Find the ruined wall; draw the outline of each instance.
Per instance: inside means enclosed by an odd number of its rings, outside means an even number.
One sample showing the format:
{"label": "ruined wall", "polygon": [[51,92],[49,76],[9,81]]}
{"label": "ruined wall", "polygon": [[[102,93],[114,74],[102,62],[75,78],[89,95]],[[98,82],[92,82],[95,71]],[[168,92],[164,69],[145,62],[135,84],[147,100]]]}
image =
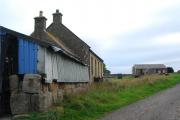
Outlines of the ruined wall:
{"label": "ruined wall", "polygon": [[36,112],[34,111],[40,112],[47,111],[49,107],[50,107],[55,103],[58,101],[63,99],[63,95],[66,93],[74,93],[83,92],[87,90],[88,88],[88,83],[59,83],[53,82],[49,84],[43,82],[43,80],[40,75],[36,74],[27,74],[24,76],[13,75],[9,77],[10,89],[11,93],[10,102],[11,111],[13,115],[23,114],[31,112]]}

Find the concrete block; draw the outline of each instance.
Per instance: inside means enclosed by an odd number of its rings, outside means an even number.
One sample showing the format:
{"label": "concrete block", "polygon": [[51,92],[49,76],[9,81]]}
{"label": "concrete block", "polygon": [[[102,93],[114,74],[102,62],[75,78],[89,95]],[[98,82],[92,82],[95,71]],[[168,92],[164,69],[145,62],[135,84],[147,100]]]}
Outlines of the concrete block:
{"label": "concrete block", "polygon": [[28,94],[22,93],[13,93],[15,94],[11,94],[10,101],[11,113],[14,115],[20,114],[24,114],[29,112],[29,106],[30,102],[29,104],[30,96]]}
{"label": "concrete block", "polygon": [[26,74],[24,77],[22,88],[23,92],[30,93],[39,93],[41,90],[41,76],[36,74]]}
{"label": "concrete block", "polygon": [[52,101],[52,93],[50,92],[45,92],[43,93],[42,91],[41,93],[33,95],[31,99],[33,101],[32,105],[33,104],[35,110],[40,111],[38,112],[43,112],[47,111],[50,106],[52,106],[53,102]]}
{"label": "concrete block", "polygon": [[10,91],[18,91],[19,81],[19,79],[17,75],[13,75],[9,76],[9,85]]}

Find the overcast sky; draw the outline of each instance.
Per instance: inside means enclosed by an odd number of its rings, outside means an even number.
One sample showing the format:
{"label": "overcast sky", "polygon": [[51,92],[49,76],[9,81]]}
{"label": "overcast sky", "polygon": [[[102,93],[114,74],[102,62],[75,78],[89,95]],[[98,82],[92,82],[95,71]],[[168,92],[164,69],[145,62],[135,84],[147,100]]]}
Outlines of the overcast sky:
{"label": "overcast sky", "polygon": [[52,14],[58,8],[63,15],[63,24],[65,25],[83,40],[91,46],[91,49],[95,51],[99,56],[103,58],[105,63],[112,73],[131,73],[131,68],[133,64],[150,63],[161,63],[172,67],[176,70],[180,69],[180,4],[180,0],[0,0],[0,25],[19,32],[29,35],[34,30],[34,17],[38,15],[40,10],[42,10],[44,15],[47,19],[47,27],[52,21]]}

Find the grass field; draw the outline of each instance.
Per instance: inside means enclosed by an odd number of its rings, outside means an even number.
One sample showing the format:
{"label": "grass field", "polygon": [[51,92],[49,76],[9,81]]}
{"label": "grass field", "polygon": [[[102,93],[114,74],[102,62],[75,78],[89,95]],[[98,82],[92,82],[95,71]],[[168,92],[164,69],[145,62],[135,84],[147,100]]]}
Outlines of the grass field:
{"label": "grass field", "polygon": [[179,83],[180,83],[180,74],[172,74],[168,76],[161,75],[145,76],[140,78],[126,79],[119,80],[115,79],[112,79],[108,81],[102,83],[92,84],[89,89],[86,93],[74,94],[68,94],[64,96],[64,100],[63,101],[59,101],[52,109],[47,112],[43,113],[33,113],[28,117],[21,118],[24,120],[95,120],[101,117],[107,113],[127,105],[151,95],[157,92],[171,87]]}

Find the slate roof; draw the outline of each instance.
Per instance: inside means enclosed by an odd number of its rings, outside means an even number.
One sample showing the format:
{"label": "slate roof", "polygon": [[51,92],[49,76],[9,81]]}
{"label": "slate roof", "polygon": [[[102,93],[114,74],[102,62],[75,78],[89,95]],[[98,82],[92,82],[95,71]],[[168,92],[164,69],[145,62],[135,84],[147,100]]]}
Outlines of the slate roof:
{"label": "slate roof", "polygon": [[48,27],[47,27],[46,31],[54,36],[59,39],[59,42],[60,40],[62,44],[63,43],[66,47],[70,49],[72,53],[80,58],[84,63],[88,64],[89,56],[89,49],[90,49],[89,45],[88,45],[82,40],[77,36],[70,30],[64,25],[61,23],[57,24],[53,23]]}
{"label": "slate roof", "polygon": [[[70,41],[77,41],[82,42],[82,43],[90,48],[91,47],[87,44],[76,35],[69,29],[67,27],[61,23],[54,25],[56,26],[55,31],[52,32],[56,32],[55,33],[57,36],[66,40],[68,41],[72,40]],[[47,32],[48,30],[50,33],[51,30],[50,29],[53,25],[55,23],[51,23],[47,28]]]}
{"label": "slate roof", "polygon": [[54,36],[50,33],[46,31],[42,31],[44,32],[34,33],[34,31],[31,35],[31,37],[39,39],[43,41],[44,42],[48,42],[52,45],[56,45],[54,46],[59,47],[65,51],[66,51],[71,54],[78,58],[69,48],[56,37]]}
{"label": "slate roof", "polygon": [[90,49],[90,52],[94,55],[102,62],[104,62],[97,54]]}
{"label": "slate roof", "polygon": [[163,64],[135,64],[133,67],[133,68],[138,69],[162,69],[167,67]]}

